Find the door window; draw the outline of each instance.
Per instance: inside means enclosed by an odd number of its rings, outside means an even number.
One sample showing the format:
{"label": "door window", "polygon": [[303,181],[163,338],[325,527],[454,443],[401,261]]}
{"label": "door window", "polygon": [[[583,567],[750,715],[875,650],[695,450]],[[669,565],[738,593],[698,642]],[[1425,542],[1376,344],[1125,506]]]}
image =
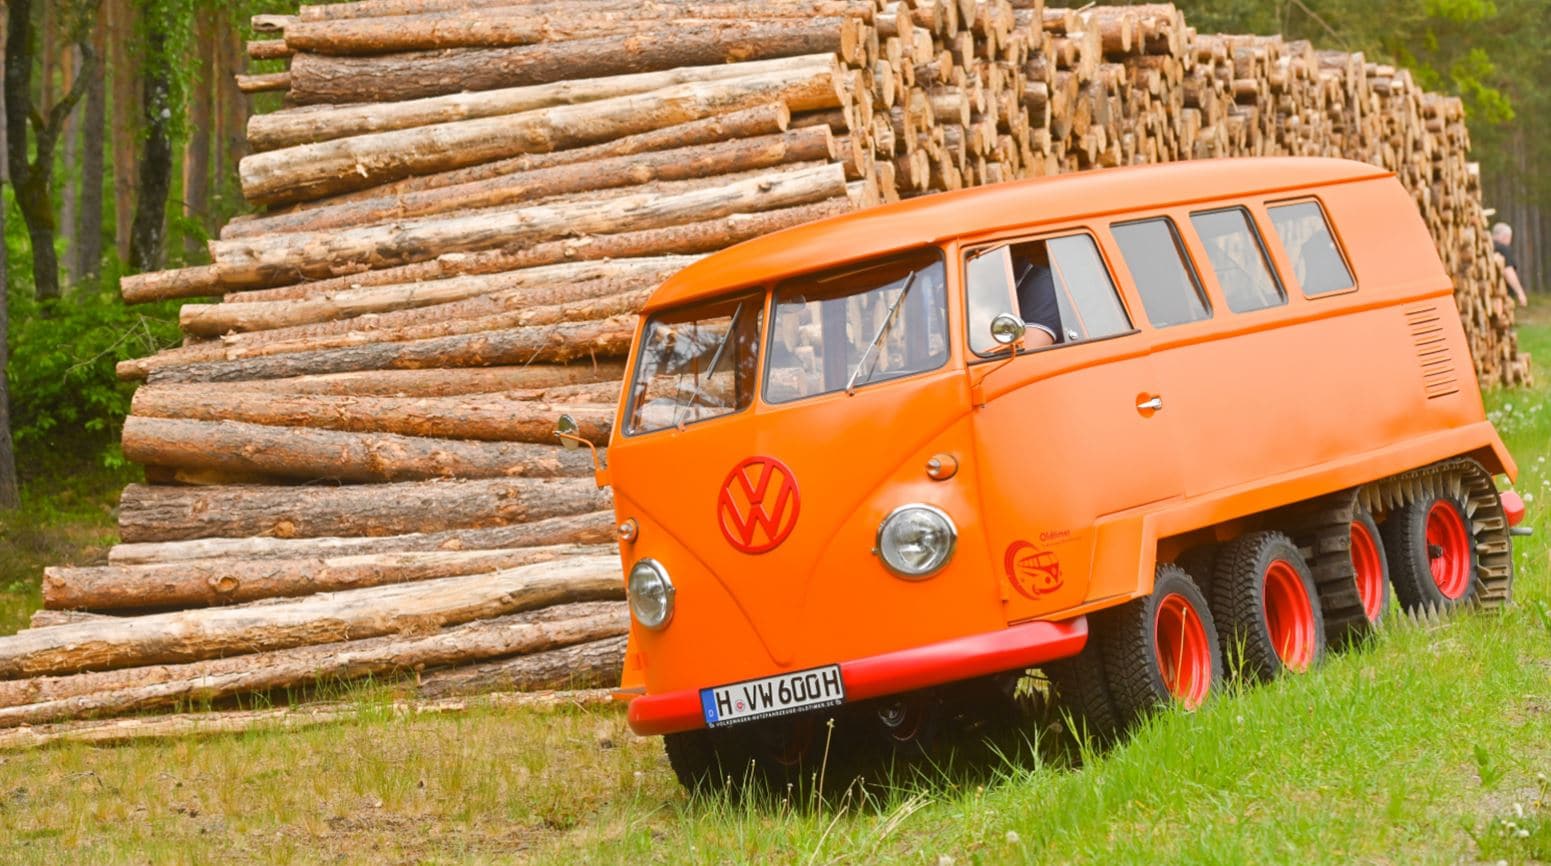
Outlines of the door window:
{"label": "door window", "polygon": [[1306,298],[1354,288],[1355,282],[1329,227],[1320,205],[1313,200],[1268,207],[1274,232],[1293,263],[1295,277]]}
{"label": "door window", "polygon": [[1210,308],[1183,248],[1173,222],[1166,217],[1113,225],[1111,230],[1142,299],[1149,321],[1156,327],[1167,327],[1211,318]]}
{"label": "door window", "polygon": [[1271,270],[1262,244],[1248,212],[1242,207],[1192,213],[1191,221],[1203,245],[1229,308],[1237,314],[1286,304],[1286,296]]}
{"label": "door window", "polygon": [[993,317],[1005,313],[1019,316],[1028,326],[1025,348],[1074,343],[1128,332],[1133,328],[1093,239],[1085,233],[981,248],[968,253],[965,269],[970,347],[979,355],[991,354],[997,347],[988,328]]}

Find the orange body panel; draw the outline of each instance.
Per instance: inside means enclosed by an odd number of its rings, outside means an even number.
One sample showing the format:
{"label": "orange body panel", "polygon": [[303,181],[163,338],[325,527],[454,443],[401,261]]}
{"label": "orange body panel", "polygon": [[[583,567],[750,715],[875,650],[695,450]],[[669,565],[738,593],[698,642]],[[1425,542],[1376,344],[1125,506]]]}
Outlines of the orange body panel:
{"label": "orange body panel", "polygon": [[[853,660],[990,632],[1029,620],[1067,620],[1150,592],[1155,557],[1168,538],[1379,479],[1444,458],[1472,454],[1494,472],[1514,473],[1513,463],[1486,419],[1449,283],[1411,199],[1391,175],[1371,166],[1338,160],[1267,159],[1199,162],[1042,179],[938,195],[800,226],[710,256],[671,279],[650,299],[645,316],[813,271],[924,246],[939,246],[947,257],[948,359],[939,369],[860,388],[774,405],[757,397],[740,413],[632,437],[617,423],[607,458],[618,517],[639,523],[637,538],[621,545],[625,567],[647,556],[665,565],[677,590],[675,618],[659,632],[632,625],[626,681],[654,696]],[[964,250],[993,241],[1026,239],[1072,229],[1093,237],[1136,328],[1119,336],[988,360],[971,354],[965,344]],[[1152,328],[1109,225],[1154,215],[1173,218],[1215,313],[1209,320]],[[1244,206],[1266,237],[1271,262],[1287,286],[1287,304],[1247,313],[1230,313],[1189,220],[1192,211]],[[789,536],[767,553],[741,553],[723,536],[718,501],[733,467],[753,456],[775,458],[792,472],[800,509]],[[1310,299],[1297,290],[1287,253],[1267,230],[1266,203],[1306,197],[1320,202],[1355,278],[1356,289]],[[902,580],[883,567],[873,549],[880,521],[902,503],[940,507],[958,527],[958,546],[945,568],[925,580]],[[951,454],[958,471],[942,481],[928,477],[928,460]],[[1157,412],[1137,407],[1154,397],[1163,401]]]}

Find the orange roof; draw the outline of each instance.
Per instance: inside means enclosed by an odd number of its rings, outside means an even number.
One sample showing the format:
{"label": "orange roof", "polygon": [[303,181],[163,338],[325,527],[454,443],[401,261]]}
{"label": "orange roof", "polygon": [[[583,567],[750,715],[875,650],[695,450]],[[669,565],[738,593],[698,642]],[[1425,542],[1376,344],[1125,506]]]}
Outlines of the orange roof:
{"label": "orange roof", "polygon": [[649,312],[802,272],[996,229],[1038,225],[1047,221],[1106,215],[1241,195],[1255,195],[1389,176],[1393,173],[1362,162],[1324,158],[1268,157],[1204,160],[1119,168],[1028,179],[929,195],[803,224],[735,245],[692,264],[663,283],[644,307]]}

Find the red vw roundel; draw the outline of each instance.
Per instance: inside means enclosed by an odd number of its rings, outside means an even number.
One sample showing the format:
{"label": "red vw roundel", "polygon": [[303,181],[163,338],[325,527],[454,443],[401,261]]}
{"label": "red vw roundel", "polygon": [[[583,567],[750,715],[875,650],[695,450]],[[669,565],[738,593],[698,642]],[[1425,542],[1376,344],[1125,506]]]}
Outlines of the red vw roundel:
{"label": "red vw roundel", "polygon": [[775,548],[785,541],[795,527],[800,509],[800,498],[795,477],[787,466],[775,458],[756,456],[742,461],[727,475],[718,498],[717,515],[720,528],[728,543],[736,549],[747,554],[762,554]]}

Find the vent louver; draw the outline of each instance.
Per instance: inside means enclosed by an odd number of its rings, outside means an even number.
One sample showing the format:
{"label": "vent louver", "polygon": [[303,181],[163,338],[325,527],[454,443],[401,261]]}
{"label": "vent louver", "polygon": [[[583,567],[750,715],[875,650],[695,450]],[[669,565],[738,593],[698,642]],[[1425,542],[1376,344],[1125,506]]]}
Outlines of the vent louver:
{"label": "vent louver", "polygon": [[1434,399],[1458,393],[1457,364],[1446,338],[1444,321],[1437,305],[1413,307],[1405,313],[1407,322],[1417,354],[1425,393],[1428,399]]}

